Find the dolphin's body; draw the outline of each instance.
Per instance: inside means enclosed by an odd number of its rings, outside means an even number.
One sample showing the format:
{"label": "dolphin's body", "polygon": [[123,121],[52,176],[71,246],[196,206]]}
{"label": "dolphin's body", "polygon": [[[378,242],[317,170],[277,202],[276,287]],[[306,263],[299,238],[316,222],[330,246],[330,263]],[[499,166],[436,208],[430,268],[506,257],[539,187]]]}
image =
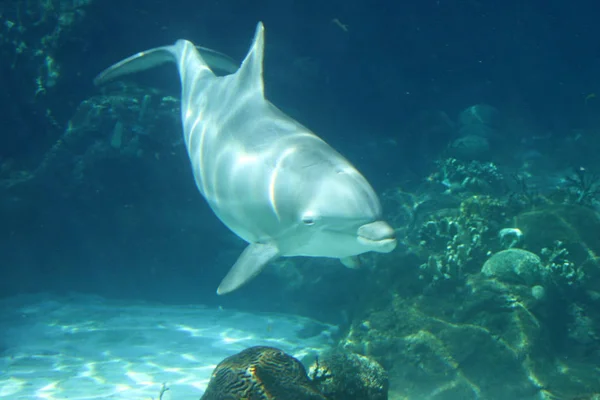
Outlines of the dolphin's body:
{"label": "dolphin's body", "polygon": [[95,80],[97,85],[122,75],[152,67],[168,61],[177,63],[182,87],[181,110],[184,136],[197,186],[218,218],[231,230],[249,244],[219,286],[217,293],[222,294],[235,290],[257,275],[270,261],[282,256],[332,257],[341,259],[345,265],[353,266],[354,256],[370,251],[391,252],[396,246],[394,230],[381,219],[381,208],[379,200],[369,183],[345,158],[305,127],[278,109],[264,98],[263,74],[264,27],[259,22],[250,51],[235,74],[218,77],[214,74],[203,57],[189,41],[179,40],[174,45],[152,49],[132,56],[103,71]]}

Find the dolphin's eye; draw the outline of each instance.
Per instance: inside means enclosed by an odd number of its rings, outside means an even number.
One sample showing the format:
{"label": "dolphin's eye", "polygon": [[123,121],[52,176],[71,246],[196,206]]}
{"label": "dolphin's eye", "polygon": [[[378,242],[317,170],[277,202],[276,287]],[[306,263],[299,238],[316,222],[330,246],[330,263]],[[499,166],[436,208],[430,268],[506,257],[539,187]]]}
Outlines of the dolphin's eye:
{"label": "dolphin's eye", "polygon": [[317,217],[311,212],[306,212],[301,218],[303,224],[307,226],[310,226],[315,224],[317,220]]}
{"label": "dolphin's eye", "polygon": [[306,225],[310,226],[315,224],[315,218],[311,216],[305,216],[302,218],[302,222]]}

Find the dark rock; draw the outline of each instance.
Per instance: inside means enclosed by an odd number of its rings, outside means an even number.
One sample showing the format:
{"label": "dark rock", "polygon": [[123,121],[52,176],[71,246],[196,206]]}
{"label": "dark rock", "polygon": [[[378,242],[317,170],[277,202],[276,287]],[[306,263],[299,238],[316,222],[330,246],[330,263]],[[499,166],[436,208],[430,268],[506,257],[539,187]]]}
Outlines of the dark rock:
{"label": "dark rock", "polygon": [[371,358],[343,350],[335,350],[325,354],[312,365],[310,369],[313,380],[322,393],[330,400],[387,400],[388,396],[389,382],[387,373],[381,365]]}

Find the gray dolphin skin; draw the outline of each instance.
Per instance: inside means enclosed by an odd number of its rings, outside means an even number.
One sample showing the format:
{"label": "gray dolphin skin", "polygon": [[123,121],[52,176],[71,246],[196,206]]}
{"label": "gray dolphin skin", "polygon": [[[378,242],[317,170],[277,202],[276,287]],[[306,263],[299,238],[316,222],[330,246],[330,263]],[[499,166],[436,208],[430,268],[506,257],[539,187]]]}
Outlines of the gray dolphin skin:
{"label": "gray dolphin skin", "polygon": [[259,274],[268,263],[280,257],[301,256],[339,258],[346,266],[356,267],[358,255],[370,251],[385,253],[392,251],[397,245],[394,229],[381,219],[382,212],[380,202],[372,187],[350,162],[308,129],[281,111],[265,99],[263,79],[264,26],[259,21],[250,50],[238,70],[226,76],[216,76],[209,65],[231,65],[227,58],[219,59],[220,53],[208,50],[212,61],[205,60],[201,54],[208,49],[197,49],[190,41],[178,40],[174,45],[156,48],[136,54],[106,69],[94,81],[98,85],[127,74],[157,66],[166,62],[174,62],[178,68],[182,87],[181,106],[183,133],[197,187],[219,219],[239,237],[249,243],[219,286],[216,293],[223,294],[234,291]]}

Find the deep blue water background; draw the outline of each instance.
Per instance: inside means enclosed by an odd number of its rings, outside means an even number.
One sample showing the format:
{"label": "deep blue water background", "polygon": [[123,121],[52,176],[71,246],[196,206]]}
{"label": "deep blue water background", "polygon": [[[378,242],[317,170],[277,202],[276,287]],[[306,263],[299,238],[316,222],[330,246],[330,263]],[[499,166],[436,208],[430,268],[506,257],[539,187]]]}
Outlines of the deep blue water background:
{"label": "deep blue water background", "polygon": [[[241,60],[248,49],[257,20],[266,25],[265,85],[270,100],[317,133],[345,155],[365,174],[379,192],[397,184],[410,185],[422,181],[450,138],[409,128],[417,115],[430,110],[442,110],[453,118],[470,104],[487,103],[524,122],[528,129],[508,136],[503,140],[516,143],[533,136],[567,137],[573,129],[588,128],[600,113],[599,100],[585,97],[600,90],[600,4],[594,1],[398,1],[296,1],[284,0],[244,1],[96,1],[86,8],[85,23],[76,25],[54,52],[62,67],[59,79],[50,96],[36,97],[26,88],[37,67],[22,61],[15,63],[12,43],[4,42],[0,64],[0,117],[2,121],[0,159],[9,160],[21,169],[33,169],[60,135],[80,102],[98,93],[91,80],[98,72],[117,61],[138,51],[186,38]],[[93,203],[51,196],[36,197],[12,212],[7,197],[4,212],[13,218],[2,234],[0,296],[39,291],[62,293],[81,291],[112,297],[229,305],[272,309],[322,312],[319,306],[326,303],[331,310],[347,307],[357,299],[351,288],[361,280],[361,274],[343,272],[343,278],[325,285],[319,295],[296,293],[292,299],[274,285],[280,281],[267,275],[251,283],[248,291],[217,299],[215,288],[242,248],[212,214],[194,188],[187,161],[182,153],[177,165],[181,173],[170,178],[187,184],[171,186],[167,179],[144,175],[144,171],[107,165],[99,178],[106,189]],[[146,204],[145,229],[123,238],[119,233],[119,218],[113,204]],[[175,70],[166,68],[144,74],[136,80],[177,96],[179,88]],[[5,2],[2,11],[8,17],[19,7],[16,2]],[[565,156],[594,163],[595,154],[571,154]],[[331,20],[337,19],[348,27],[346,32]],[[47,109],[51,110],[55,124],[48,124]],[[300,58],[310,67],[298,67]]]}

